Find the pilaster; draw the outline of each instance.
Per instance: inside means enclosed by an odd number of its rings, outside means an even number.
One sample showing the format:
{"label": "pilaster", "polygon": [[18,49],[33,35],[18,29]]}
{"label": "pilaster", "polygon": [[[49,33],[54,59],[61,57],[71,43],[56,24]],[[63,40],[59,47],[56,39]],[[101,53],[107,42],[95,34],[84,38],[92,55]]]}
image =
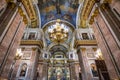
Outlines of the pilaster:
{"label": "pilaster", "polygon": [[[91,21],[89,21],[93,23],[93,25],[92,25],[95,35],[96,39],[98,43],[99,48],[102,50],[103,56],[105,60],[108,70],[109,74],[111,78],[112,79],[116,79],[120,78],[120,67],[119,69],[120,65],[119,63],[120,59],[118,58],[120,51],[120,31],[119,29],[120,25],[120,21],[115,14],[112,9],[113,9],[113,6],[110,5],[115,5],[113,4],[117,1],[115,0],[104,0],[96,3],[96,8],[98,8],[97,13],[97,15],[92,17],[91,15]],[[94,16],[94,13],[93,14]]]}
{"label": "pilaster", "polygon": [[84,47],[80,48],[82,47],[78,47],[78,51],[77,52],[78,56],[81,69],[82,75],[82,79],[85,80],[92,80],[92,75],[90,70],[90,66],[89,66],[86,54],[86,48],[82,48]]}
{"label": "pilaster", "polygon": [[73,80],[77,80],[77,76],[75,70],[75,64],[76,63],[73,62],[69,63],[70,68],[69,66],[70,70],[70,79]]}
{"label": "pilaster", "polygon": [[47,80],[48,76],[48,65],[47,61],[45,61],[43,62],[42,75],[42,79],[40,80]]}
{"label": "pilaster", "polygon": [[[117,69],[116,71],[115,66],[114,64],[116,63],[113,61],[113,56],[114,55],[116,54],[113,54],[113,53],[114,53],[118,52],[116,51],[115,50],[117,50],[117,48],[115,44],[114,40],[111,35],[108,29],[106,29],[106,26],[103,20],[101,19],[100,18],[102,17],[99,16],[99,21],[98,19],[99,23],[99,24],[94,23],[92,26],[93,26],[93,31],[94,29],[96,39],[98,43],[98,45],[101,50],[103,54],[103,56],[105,60],[106,65],[110,76],[112,80],[113,79],[118,79]],[[111,50],[113,50],[114,48],[114,51],[113,51],[111,52]],[[117,57],[116,59],[118,59]],[[110,45],[112,46],[109,46]],[[110,55],[112,54],[113,55]]]}
{"label": "pilaster", "polygon": [[23,15],[22,17],[18,11],[18,7],[19,5],[14,4],[16,3],[8,3],[8,7],[5,11],[5,15],[4,13],[2,17],[1,15],[2,18],[0,18],[1,19],[3,20],[1,21],[0,25],[2,29],[0,29],[1,30],[2,30],[0,34],[1,34],[0,39],[0,52],[1,50],[0,58],[0,62],[1,64],[0,69],[0,73],[1,77],[7,78],[8,80],[8,75],[10,70],[10,66],[11,66],[16,52],[17,48],[20,43],[21,37],[22,39],[23,32],[26,26],[26,25],[23,21]]}

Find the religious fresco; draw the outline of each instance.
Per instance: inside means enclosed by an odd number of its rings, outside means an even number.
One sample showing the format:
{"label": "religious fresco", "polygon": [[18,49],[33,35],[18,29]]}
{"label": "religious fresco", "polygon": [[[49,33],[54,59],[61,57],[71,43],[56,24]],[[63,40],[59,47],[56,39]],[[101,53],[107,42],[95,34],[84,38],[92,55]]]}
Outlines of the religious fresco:
{"label": "religious fresco", "polygon": [[48,80],[70,80],[70,71],[68,67],[64,68],[66,67],[49,67],[48,70]]}
{"label": "religious fresco", "polygon": [[61,19],[61,20],[65,20],[71,23],[75,26],[76,26],[76,19],[77,11],[79,4],[78,5],[78,0],[39,0],[38,5],[40,10],[41,18],[41,26],[42,26],[46,23],[52,20]]}

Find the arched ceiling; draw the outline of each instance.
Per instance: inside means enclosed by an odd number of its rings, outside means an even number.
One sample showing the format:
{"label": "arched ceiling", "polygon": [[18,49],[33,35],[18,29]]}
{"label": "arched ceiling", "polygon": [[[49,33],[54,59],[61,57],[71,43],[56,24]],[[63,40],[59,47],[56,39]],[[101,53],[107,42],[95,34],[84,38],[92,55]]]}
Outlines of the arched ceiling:
{"label": "arched ceiling", "polygon": [[65,20],[69,22],[75,26],[76,26],[76,17],[79,4],[78,5],[79,1],[80,0],[39,0],[38,2],[39,10],[40,8],[41,22],[41,26],[42,26],[48,22],[52,20],[61,19],[61,20]]}
{"label": "arched ceiling", "polygon": [[57,45],[53,46],[50,50],[50,52],[51,54],[55,54],[57,52],[62,52],[66,54],[68,52],[67,48],[62,45]]}

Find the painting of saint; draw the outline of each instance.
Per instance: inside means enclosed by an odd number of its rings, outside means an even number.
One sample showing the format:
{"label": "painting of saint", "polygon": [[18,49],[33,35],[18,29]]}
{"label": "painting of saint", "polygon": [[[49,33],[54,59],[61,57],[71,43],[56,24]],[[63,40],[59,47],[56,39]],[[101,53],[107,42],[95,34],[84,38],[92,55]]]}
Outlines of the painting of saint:
{"label": "painting of saint", "polygon": [[98,77],[97,68],[96,70],[96,66],[93,62],[91,65],[91,69],[93,76],[94,77]]}
{"label": "painting of saint", "polygon": [[27,68],[27,64],[23,64],[21,68],[20,76],[23,77],[25,77]]}

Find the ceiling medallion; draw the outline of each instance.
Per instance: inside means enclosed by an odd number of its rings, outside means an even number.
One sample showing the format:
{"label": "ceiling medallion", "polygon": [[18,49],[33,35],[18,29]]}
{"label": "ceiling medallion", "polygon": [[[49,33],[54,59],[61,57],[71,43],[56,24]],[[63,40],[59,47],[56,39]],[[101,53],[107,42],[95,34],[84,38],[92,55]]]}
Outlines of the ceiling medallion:
{"label": "ceiling medallion", "polygon": [[51,41],[59,43],[61,43],[68,39],[68,35],[69,29],[65,24],[61,23],[60,24],[60,20],[57,20],[55,25],[52,25],[48,30],[49,37]]}

